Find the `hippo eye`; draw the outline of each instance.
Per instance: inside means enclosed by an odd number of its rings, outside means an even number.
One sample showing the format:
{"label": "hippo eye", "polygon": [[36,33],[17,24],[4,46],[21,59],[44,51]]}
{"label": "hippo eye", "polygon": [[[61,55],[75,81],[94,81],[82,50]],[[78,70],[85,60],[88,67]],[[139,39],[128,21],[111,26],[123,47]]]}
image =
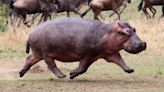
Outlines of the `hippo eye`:
{"label": "hippo eye", "polygon": [[136,32],[136,29],[134,27],[133,31]]}

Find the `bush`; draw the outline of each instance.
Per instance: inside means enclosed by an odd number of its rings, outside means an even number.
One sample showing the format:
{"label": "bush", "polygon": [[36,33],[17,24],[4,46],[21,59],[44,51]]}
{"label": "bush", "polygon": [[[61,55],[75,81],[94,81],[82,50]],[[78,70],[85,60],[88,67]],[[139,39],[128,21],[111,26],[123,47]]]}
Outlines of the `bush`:
{"label": "bush", "polygon": [[1,4],[0,5],[0,32],[5,32],[7,29],[7,24],[6,21],[7,23],[8,13],[8,9],[6,8],[7,7]]}

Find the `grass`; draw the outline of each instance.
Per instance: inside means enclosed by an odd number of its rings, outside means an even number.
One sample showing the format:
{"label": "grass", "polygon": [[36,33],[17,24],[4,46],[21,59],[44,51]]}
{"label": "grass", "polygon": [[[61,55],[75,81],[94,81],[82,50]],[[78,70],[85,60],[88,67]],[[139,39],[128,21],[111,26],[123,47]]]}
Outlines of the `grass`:
{"label": "grass", "polygon": [[[111,92],[109,91],[116,92],[163,92],[164,88],[164,46],[163,42],[164,36],[164,20],[158,21],[161,14],[160,7],[155,7],[157,10],[156,18],[149,20],[146,19],[142,12],[137,12],[137,6],[140,1],[134,0],[132,4],[129,4],[123,13],[121,17],[121,21],[127,21],[133,26],[137,29],[137,33],[140,37],[142,39],[147,42],[148,46],[146,51],[136,55],[132,55],[125,52],[121,51],[122,56],[128,65],[136,71],[131,74],[124,73],[124,71],[114,64],[109,64],[101,59],[94,63],[85,74],[80,75],[73,80],[69,80],[69,72],[77,67],[79,63],[65,63],[57,62],[58,67],[65,73],[66,73],[67,77],[63,79],[59,79],[54,76],[47,68],[46,64],[42,61],[37,64],[46,70],[43,72],[35,72],[29,71],[23,78],[19,78],[18,71],[23,67],[26,55],[28,56],[25,52],[25,44],[30,32],[34,28],[26,28],[23,25],[15,31],[17,31],[15,34],[12,30],[12,27],[9,27],[7,32],[0,33],[0,66],[1,64],[0,71],[0,92],[46,92],[44,91],[53,92],[92,92],[90,91],[97,92]],[[109,22],[114,20],[116,17],[115,15],[111,18],[108,17],[108,12],[103,12],[103,17],[106,19],[101,21],[105,22]],[[92,11],[84,18],[92,18]],[[61,16],[65,16],[65,12],[54,17],[55,18]],[[73,17],[79,17],[79,16],[72,14]]]}
{"label": "grass", "polygon": [[0,3],[0,17],[1,15],[0,20],[0,32],[5,32],[7,29],[6,20],[7,22],[8,11],[7,10],[9,9],[5,8],[5,6]]}
{"label": "grass", "polygon": [[[164,77],[163,73],[164,73],[163,69],[164,65],[162,61],[164,60],[164,58],[159,56],[158,57],[148,56],[124,56],[125,59],[129,66],[130,66],[135,69],[135,73],[131,74],[127,74],[122,71],[119,67],[113,64],[108,64],[102,60],[100,60],[91,66],[87,72],[73,80],[70,80],[68,77],[64,79],[59,79],[54,76],[49,70],[48,72],[36,73],[29,72],[24,76],[23,80],[18,77],[18,71],[4,73],[1,77],[0,75],[1,79],[5,77],[6,78],[0,81],[0,86],[1,92],[10,92],[12,89],[12,92],[43,92],[47,91],[50,92],[55,92],[53,91],[62,92],[66,92],[64,91],[71,92],[89,92],[91,91],[96,92],[100,91],[101,92],[109,92],[107,91],[121,92],[163,92],[164,88]],[[58,61],[58,66],[60,67],[62,71],[68,75],[69,72],[77,66],[77,63],[66,64],[60,63]],[[24,63],[19,61],[23,61],[23,59],[16,61],[18,59],[11,59],[14,61],[7,61],[5,62],[11,63],[22,63],[20,64],[19,65],[13,64],[18,67],[16,68],[21,68],[21,65]],[[44,67],[45,67],[45,65],[43,62],[38,64]]]}
{"label": "grass", "polygon": [[[0,81],[0,89],[4,92],[10,92],[12,89],[12,92],[30,92],[28,91],[35,92],[44,92],[47,90],[50,92],[55,92],[53,91],[62,92],[66,92],[64,91],[71,92],[79,92],[83,91],[87,92],[91,91],[95,92],[99,91],[103,92],[107,92],[110,90],[116,92],[153,92],[155,91],[162,92],[162,91],[164,87],[163,82],[164,84],[164,74],[163,76],[164,70],[163,68],[164,66],[163,62],[164,58],[161,56],[154,57],[152,56],[141,56],[132,55],[128,56],[123,56],[128,64],[130,66],[135,69],[135,73],[131,74],[127,74],[122,71],[119,67],[113,64],[107,64],[104,60],[100,60],[94,64],[89,68],[88,72],[80,76],[73,80],[70,80],[68,77],[64,79],[59,79],[55,77],[52,73],[48,71],[49,72],[36,73],[28,72],[22,80],[18,76],[18,71],[10,72],[5,72],[0,76],[1,80],[2,78],[6,78]],[[58,65],[64,73],[68,73],[77,66],[77,63],[66,64],[60,63],[58,61]],[[6,65],[4,63],[4,66],[11,66],[9,63],[16,67],[19,71],[23,63],[23,58],[19,58],[20,60],[11,58],[14,61],[6,60]],[[42,62],[38,64],[44,67],[46,65]]]}

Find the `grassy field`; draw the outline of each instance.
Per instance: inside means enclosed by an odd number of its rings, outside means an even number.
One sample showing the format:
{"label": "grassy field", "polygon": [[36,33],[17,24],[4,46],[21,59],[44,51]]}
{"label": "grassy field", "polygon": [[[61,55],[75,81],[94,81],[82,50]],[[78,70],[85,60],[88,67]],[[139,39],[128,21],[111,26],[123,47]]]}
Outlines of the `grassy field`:
{"label": "grassy field", "polygon": [[[137,33],[141,38],[147,42],[147,50],[141,53],[136,55],[132,55],[125,52],[121,51],[122,56],[128,65],[136,71],[131,74],[127,74],[116,65],[112,64],[108,64],[108,63],[101,59],[94,63],[85,74],[79,76],[72,80],[69,79],[69,72],[78,66],[78,63],[65,63],[57,62],[58,67],[68,76],[63,79],[59,79],[54,76],[47,68],[46,64],[42,61],[35,65],[23,78],[19,78],[18,71],[23,67],[26,56],[29,56],[25,52],[25,47],[26,41],[30,32],[35,26],[28,28],[23,25],[19,28],[18,28],[16,33],[13,33],[11,25],[7,32],[0,33],[0,92],[60,92],[118,92],[164,92],[164,42],[163,44],[164,36],[164,19],[158,20],[161,13],[160,7],[155,7],[157,10],[156,18],[149,20],[146,19],[142,12],[137,12],[137,6],[140,2],[136,0],[132,0],[133,3],[128,5],[128,6],[123,13],[121,17],[121,21],[127,21],[137,29]],[[104,15],[105,20],[101,20],[107,23],[113,21],[116,17],[115,15],[111,18],[107,17],[110,12],[103,12],[103,17]],[[34,71],[34,67],[39,66],[44,71],[38,72],[40,71]],[[92,11],[84,18],[92,18]],[[53,17],[55,18],[61,16],[67,16],[63,13]],[[78,17],[76,14],[71,16]]]}

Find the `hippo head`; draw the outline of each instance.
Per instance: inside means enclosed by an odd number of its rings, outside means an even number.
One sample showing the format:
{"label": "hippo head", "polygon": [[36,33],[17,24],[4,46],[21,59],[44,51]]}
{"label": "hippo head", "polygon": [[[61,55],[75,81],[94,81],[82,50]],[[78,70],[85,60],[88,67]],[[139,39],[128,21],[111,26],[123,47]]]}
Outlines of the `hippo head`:
{"label": "hippo head", "polygon": [[130,53],[135,54],[136,54],[146,49],[146,42],[143,41],[137,36],[135,28],[131,27],[128,23],[120,23],[118,20],[114,25],[112,32],[110,32],[114,34],[111,34],[111,38],[113,41],[111,42],[115,45],[112,47],[116,47],[114,48],[119,47],[121,50],[121,48]]}

